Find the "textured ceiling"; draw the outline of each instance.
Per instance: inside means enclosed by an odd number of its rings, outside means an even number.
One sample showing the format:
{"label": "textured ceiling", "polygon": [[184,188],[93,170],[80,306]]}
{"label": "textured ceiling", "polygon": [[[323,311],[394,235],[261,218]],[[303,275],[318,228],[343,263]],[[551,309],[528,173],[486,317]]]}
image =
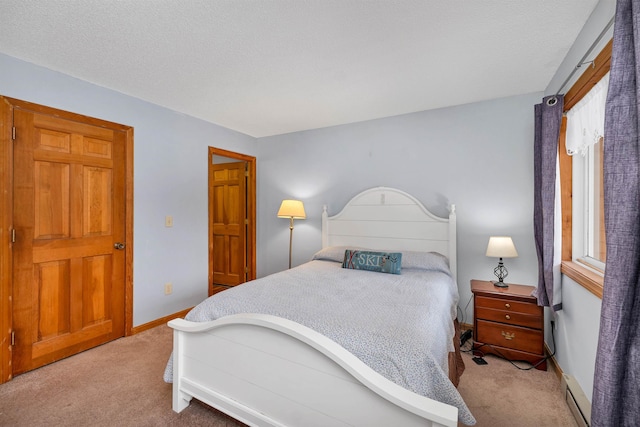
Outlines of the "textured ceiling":
{"label": "textured ceiling", "polygon": [[545,90],[598,0],[475,0],[117,0],[0,0],[0,52],[256,137],[336,125]]}

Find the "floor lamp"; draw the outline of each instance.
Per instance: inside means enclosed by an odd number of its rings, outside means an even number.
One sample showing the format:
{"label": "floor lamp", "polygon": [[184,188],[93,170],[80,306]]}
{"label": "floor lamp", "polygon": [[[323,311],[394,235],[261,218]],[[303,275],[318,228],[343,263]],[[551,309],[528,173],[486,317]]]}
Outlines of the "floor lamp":
{"label": "floor lamp", "polygon": [[290,225],[289,227],[290,231],[289,254],[289,269],[291,268],[292,260],[292,238],[294,226],[294,219],[306,219],[306,214],[304,208],[303,202],[296,200],[283,200],[277,214],[278,218],[290,218]]}

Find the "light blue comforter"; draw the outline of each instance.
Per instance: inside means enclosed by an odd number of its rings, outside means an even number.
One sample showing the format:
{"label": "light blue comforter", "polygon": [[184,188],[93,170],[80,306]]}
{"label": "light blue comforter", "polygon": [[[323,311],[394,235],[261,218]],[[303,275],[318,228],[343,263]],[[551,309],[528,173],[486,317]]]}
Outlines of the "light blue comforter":
{"label": "light blue comforter", "polygon": [[[454,321],[458,299],[457,285],[451,276],[445,257],[436,253],[403,252],[401,275],[341,268],[345,248],[328,248],[317,253],[312,261],[295,268],[268,276],[216,294],[195,307],[185,318],[191,321],[208,321],[232,314],[245,313],[271,314],[300,323],[332,339],[380,374],[399,385],[414,392],[459,408],[459,420],[466,424],[476,424],[474,419],[457,390],[448,378],[448,353],[453,351]],[[164,377],[167,382],[172,382],[172,360],[168,362]]]}

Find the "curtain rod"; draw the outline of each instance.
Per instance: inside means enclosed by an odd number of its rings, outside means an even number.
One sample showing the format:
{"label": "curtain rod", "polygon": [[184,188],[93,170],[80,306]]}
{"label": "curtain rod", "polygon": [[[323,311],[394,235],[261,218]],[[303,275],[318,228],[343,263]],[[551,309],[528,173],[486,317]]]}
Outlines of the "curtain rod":
{"label": "curtain rod", "polygon": [[548,103],[552,100],[554,102],[548,105],[554,105],[556,101],[555,96],[558,96],[573,77],[577,71],[583,65],[589,63],[593,64],[593,61],[586,61],[586,58],[590,55],[592,51],[598,44],[614,23],[615,16],[613,16],[597,38],[592,44],[589,48],[585,54],[562,84],[557,92],[554,97],[549,99],[547,102]]}

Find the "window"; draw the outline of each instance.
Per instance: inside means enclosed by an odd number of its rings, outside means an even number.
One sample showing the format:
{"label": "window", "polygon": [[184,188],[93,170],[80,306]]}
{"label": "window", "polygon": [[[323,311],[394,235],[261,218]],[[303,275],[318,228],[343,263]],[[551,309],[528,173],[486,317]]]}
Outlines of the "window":
{"label": "window", "polygon": [[[606,142],[601,138],[604,119],[604,109],[611,53],[611,41],[595,59],[593,67],[587,69],[565,96],[565,114],[561,134],[559,151],[563,226],[562,273],[567,275],[596,295],[602,297],[603,276],[606,260],[606,246],[604,228],[603,149]],[[595,123],[599,120],[593,117],[600,117],[601,123]]]}
{"label": "window", "polygon": [[580,101],[567,111],[566,150],[572,157],[573,172],[572,183],[572,192],[574,200],[572,217],[573,221],[573,258],[586,265],[603,273],[606,260],[606,248],[604,232],[604,223],[603,206],[604,202],[603,189],[603,174],[604,122],[606,99],[610,74],[606,74]]}
{"label": "window", "polygon": [[603,163],[602,158],[604,143],[602,140],[589,147],[584,155],[572,155],[573,170],[572,183],[573,204],[572,221],[573,259],[603,273],[606,260],[606,248],[604,232],[603,198]]}
{"label": "window", "polygon": [[604,185],[603,181],[604,173],[604,161],[603,157],[604,151],[604,142],[602,138],[597,143],[590,147],[585,160],[587,164],[587,170],[585,177],[587,187],[586,192],[589,196],[584,208],[587,219],[585,230],[586,241],[583,249],[585,261],[598,268],[604,271],[604,265],[606,262],[606,246],[604,228]]}

